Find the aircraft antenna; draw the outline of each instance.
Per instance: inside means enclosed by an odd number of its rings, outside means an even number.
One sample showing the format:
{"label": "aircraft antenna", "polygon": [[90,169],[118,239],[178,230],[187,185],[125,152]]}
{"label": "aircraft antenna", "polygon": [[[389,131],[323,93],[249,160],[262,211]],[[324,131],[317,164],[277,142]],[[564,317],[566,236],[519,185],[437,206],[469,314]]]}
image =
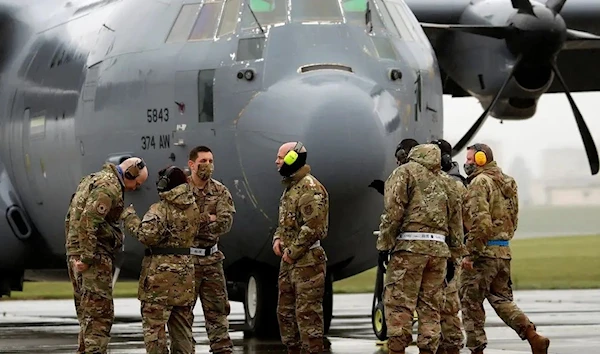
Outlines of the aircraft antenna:
{"label": "aircraft antenna", "polygon": [[263,35],[266,35],[262,27],[255,14],[250,5],[250,0],[248,0],[246,4],[247,4],[250,11],[252,15],[260,29]]}

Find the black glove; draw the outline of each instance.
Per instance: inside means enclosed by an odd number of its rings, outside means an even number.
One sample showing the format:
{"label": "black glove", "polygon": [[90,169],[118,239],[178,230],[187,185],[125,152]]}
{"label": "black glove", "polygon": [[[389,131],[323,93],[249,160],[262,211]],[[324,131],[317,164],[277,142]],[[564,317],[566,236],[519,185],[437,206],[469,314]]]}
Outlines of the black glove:
{"label": "black glove", "polygon": [[446,280],[449,284],[454,277],[455,275],[455,266],[453,261],[452,260],[448,260],[447,263],[447,269]]}
{"label": "black glove", "polygon": [[373,180],[369,186],[367,187],[371,187],[373,188],[381,194],[384,195],[384,192],[385,182],[381,180]]}
{"label": "black glove", "polygon": [[382,265],[387,265],[389,262],[389,251],[379,251],[379,255],[378,259],[379,265],[384,266]]}

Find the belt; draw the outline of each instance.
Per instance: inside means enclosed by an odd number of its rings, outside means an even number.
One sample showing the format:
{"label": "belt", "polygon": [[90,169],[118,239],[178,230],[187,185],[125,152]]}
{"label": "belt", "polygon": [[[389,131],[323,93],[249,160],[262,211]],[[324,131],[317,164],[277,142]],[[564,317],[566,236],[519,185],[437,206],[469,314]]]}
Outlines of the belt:
{"label": "belt", "polygon": [[508,247],[509,245],[509,241],[507,240],[491,240],[487,242],[487,246],[497,246]]}
{"label": "belt", "polygon": [[206,256],[214,254],[218,251],[218,246],[215,244],[214,246],[206,248],[153,248],[155,247],[145,249],[145,256],[160,255],[187,255]]}
{"label": "belt", "polygon": [[399,240],[421,240],[432,241],[445,242],[445,236],[443,235],[433,233],[413,232],[406,232],[399,234],[396,239]]}

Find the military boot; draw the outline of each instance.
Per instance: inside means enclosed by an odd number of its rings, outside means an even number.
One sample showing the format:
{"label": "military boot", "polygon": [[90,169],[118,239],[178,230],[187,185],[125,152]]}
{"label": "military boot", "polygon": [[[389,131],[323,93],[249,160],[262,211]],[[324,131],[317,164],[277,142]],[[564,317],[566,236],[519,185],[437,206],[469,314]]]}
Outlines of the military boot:
{"label": "military boot", "polygon": [[436,350],[436,354],[446,354],[448,353],[446,348],[438,347],[437,352]]}
{"label": "military boot", "polygon": [[472,350],[471,353],[472,354],[484,354],[484,353],[483,349]]}
{"label": "military boot", "polygon": [[431,350],[427,349],[423,349],[419,348],[419,354],[434,354]]}
{"label": "military boot", "polygon": [[290,354],[302,354],[301,347],[288,347],[287,349],[287,353]]}
{"label": "military boot", "polygon": [[533,327],[528,327],[525,335],[530,345],[532,350],[532,354],[547,354],[550,341],[549,339],[543,336],[539,335]]}
{"label": "military boot", "polygon": [[444,354],[460,354],[460,348],[454,347],[450,347],[452,348],[446,348]]}

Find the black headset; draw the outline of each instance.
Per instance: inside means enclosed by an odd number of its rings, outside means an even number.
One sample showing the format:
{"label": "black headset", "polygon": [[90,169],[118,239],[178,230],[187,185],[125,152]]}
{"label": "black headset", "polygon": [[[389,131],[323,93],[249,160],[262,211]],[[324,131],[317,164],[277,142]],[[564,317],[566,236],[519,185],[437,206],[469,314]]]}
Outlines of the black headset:
{"label": "black headset", "polygon": [[400,161],[403,157],[405,158],[407,157],[407,153],[406,152],[403,148],[401,144],[398,144],[398,145],[395,152],[395,156],[398,161]]}
{"label": "black headset", "polygon": [[141,171],[146,165],[143,159],[139,159],[141,160],[135,164],[132,165],[127,168],[124,173],[124,177],[129,180],[134,180],[138,177],[139,177]]}
{"label": "black headset", "polygon": [[160,174],[159,173],[159,178],[157,182],[156,183],[157,189],[160,193],[166,190],[170,182],[170,178],[169,177],[172,171],[175,167],[171,166],[166,169]]}
{"label": "black headset", "polygon": [[[441,161],[442,170],[447,171],[449,171],[452,167],[452,157],[449,153],[441,151]],[[434,140],[430,142],[432,143],[431,144],[439,145],[437,146],[441,149],[441,141],[437,140]]]}

